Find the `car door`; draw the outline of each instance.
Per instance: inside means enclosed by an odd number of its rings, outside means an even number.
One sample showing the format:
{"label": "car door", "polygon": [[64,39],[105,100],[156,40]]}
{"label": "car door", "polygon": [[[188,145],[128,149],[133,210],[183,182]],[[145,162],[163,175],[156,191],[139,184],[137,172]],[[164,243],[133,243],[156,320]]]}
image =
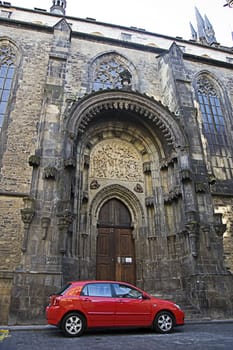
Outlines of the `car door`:
{"label": "car door", "polygon": [[116,319],[115,317],[116,326],[149,326],[152,322],[152,311],[151,300],[144,297],[142,292],[127,285],[123,283],[113,283],[116,299]]}
{"label": "car door", "polygon": [[80,295],[80,301],[82,310],[85,314],[87,319],[88,327],[96,327],[111,326],[115,326],[115,308],[116,300],[112,296],[112,291],[110,283],[98,282],[100,283],[95,282],[91,283],[87,283],[84,287]]}

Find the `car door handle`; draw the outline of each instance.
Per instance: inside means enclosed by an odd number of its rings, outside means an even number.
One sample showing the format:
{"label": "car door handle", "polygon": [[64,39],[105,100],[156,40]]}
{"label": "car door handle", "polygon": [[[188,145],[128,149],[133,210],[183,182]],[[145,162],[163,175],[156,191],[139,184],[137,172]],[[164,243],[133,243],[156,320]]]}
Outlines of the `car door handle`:
{"label": "car door handle", "polygon": [[91,302],[91,299],[87,298],[85,298],[84,301],[87,302]]}

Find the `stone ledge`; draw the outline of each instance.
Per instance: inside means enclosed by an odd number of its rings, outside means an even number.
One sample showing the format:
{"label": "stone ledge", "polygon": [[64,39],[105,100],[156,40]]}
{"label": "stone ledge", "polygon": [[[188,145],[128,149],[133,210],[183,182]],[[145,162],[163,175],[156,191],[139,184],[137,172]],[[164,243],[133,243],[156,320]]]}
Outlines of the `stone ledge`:
{"label": "stone ledge", "polygon": [[8,271],[0,270],[0,278],[3,279],[13,279],[13,271]]}
{"label": "stone ledge", "polygon": [[4,196],[15,197],[28,197],[29,195],[28,193],[16,192],[4,191],[0,191],[0,196]]}

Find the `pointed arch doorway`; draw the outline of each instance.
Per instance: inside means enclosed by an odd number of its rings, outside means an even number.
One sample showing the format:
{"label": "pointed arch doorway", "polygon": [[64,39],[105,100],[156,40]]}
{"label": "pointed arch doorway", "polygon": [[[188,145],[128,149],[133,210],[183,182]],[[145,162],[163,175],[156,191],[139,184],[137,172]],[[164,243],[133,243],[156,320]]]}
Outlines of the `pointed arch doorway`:
{"label": "pointed arch doorway", "polygon": [[106,280],[117,280],[124,281],[135,284],[135,273],[136,269],[135,262],[135,248],[132,230],[131,217],[128,209],[119,199],[111,199],[104,204],[100,210],[98,224],[97,247],[96,272],[97,279]]}

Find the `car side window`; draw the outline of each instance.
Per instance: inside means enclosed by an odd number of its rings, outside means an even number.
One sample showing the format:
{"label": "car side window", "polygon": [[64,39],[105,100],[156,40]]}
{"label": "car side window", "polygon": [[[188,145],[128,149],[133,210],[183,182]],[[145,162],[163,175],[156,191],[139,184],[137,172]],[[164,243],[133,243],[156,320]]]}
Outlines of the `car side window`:
{"label": "car side window", "polygon": [[135,289],[123,284],[114,284],[114,286],[115,296],[121,298],[126,298],[141,299],[143,296],[141,292],[136,289]]}
{"label": "car side window", "polygon": [[81,293],[82,296],[86,296],[103,297],[112,297],[111,287],[110,284],[106,283],[89,283],[91,284],[87,284],[83,289]]}

